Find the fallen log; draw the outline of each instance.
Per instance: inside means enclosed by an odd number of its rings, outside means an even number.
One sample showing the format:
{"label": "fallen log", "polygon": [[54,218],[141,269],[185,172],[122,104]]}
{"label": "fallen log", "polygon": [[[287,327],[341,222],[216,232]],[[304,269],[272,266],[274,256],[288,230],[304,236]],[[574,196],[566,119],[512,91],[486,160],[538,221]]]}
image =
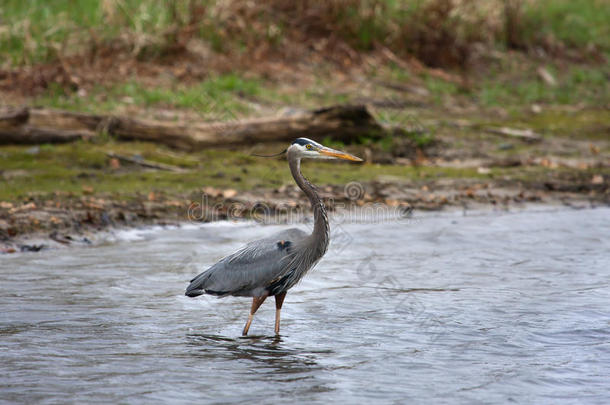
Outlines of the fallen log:
{"label": "fallen log", "polygon": [[[163,144],[174,148],[186,150],[196,150],[216,146],[246,145],[261,142],[270,142],[290,140],[300,137],[308,137],[319,141],[326,137],[347,141],[362,136],[381,134],[384,130],[364,105],[343,105],[302,112],[285,116],[277,116],[229,122],[183,122],[152,120],[113,116],[107,116],[43,109],[30,109],[26,125],[22,123],[3,128],[0,134],[0,143],[20,143],[65,142],[95,135],[103,131],[120,139],[147,141]],[[38,132],[44,133],[46,136],[34,136]],[[57,136],[53,136],[54,130]]]}
{"label": "fallen log", "polygon": [[101,123],[105,120],[112,120],[111,116],[106,117],[99,115],[66,111],[50,109],[40,109],[32,108],[29,113],[30,118],[28,124],[33,126],[40,127],[55,128],[73,130],[85,130],[93,132],[98,130]]}
{"label": "fallen log", "polygon": [[26,108],[21,108],[17,109],[8,109],[0,112],[0,127],[7,127],[20,125],[28,121],[29,117],[29,110]]}
{"label": "fallen log", "polygon": [[304,112],[289,116],[272,117],[220,123],[181,123],[120,118],[111,125],[110,133],[122,139],[129,139],[162,143],[180,149],[195,150],[215,146],[226,146],[289,140],[301,137],[308,137],[318,141],[328,136],[340,140],[350,140],[359,136],[381,131],[382,127],[374,119],[365,106],[337,106],[328,108]]}
{"label": "fallen log", "polygon": [[0,127],[0,144],[32,144],[55,143],[65,143],[90,138],[92,134],[85,131],[66,130],[54,128],[42,128],[25,125],[14,128],[4,128]]}

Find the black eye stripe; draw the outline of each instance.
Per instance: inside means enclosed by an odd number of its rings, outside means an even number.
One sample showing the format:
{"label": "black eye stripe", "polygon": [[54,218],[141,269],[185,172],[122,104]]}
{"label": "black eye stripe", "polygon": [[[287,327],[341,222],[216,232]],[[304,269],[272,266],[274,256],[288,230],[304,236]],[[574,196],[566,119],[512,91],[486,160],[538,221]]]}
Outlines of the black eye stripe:
{"label": "black eye stripe", "polygon": [[312,145],[316,143],[311,140],[306,138],[296,138],[298,139],[294,140],[292,144],[297,144],[303,146],[310,144]]}

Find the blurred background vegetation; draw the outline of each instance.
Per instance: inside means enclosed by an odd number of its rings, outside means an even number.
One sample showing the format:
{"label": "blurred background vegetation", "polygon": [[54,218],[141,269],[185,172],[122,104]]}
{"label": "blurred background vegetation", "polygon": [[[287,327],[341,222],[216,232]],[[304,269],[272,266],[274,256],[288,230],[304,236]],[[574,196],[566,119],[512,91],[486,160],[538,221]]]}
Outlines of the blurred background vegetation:
{"label": "blurred background vegetation", "polygon": [[[5,0],[0,8],[1,88],[22,94],[43,96],[39,103],[69,108],[71,103],[61,103],[81,86],[94,96],[105,91],[113,104],[125,97],[140,105],[165,104],[180,108],[201,108],[203,104],[197,93],[221,99],[228,92],[240,90],[250,95],[259,90],[258,80],[279,78],[269,67],[271,61],[287,69],[295,66],[314,78],[338,69],[360,67],[368,77],[388,68],[398,81],[421,77],[426,88],[439,100],[446,95],[470,95],[475,103],[487,106],[538,102],[564,104],[580,101],[599,105],[608,103],[608,58],[610,51],[610,6],[606,0],[414,0],[410,1],[380,0],[301,1],[273,0],[268,2],[193,0],[83,0],[29,1]],[[551,77],[558,85],[548,86],[534,73],[542,64]],[[80,98],[77,109],[87,108],[90,100]],[[433,68],[444,69],[455,74],[439,75]],[[198,82],[196,87],[181,87],[182,82]],[[101,100],[104,108],[113,108],[106,100]]]}
{"label": "blurred background vegetation", "polygon": [[204,39],[216,52],[245,54],[249,56],[268,57],[269,53],[287,59],[303,48],[334,50],[343,45],[362,52],[387,47],[400,56],[413,56],[429,66],[456,66],[465,67],[481,54],[494,50],[514,49],[560,56],[599,59],[610,51],[610,7],[606,0],[489,0],[484,2],[469,0],[336,0],[332,1],[310,0],[295,2],[284,0],[257,2],[239,0],[219,1],[182,0],[79,0],[29,1],[5,0],[0,11],[0,50],[4,56],[3,68],[54,61],[58,56],[97,51],[107,47],[121,49],[140,59],[159,59],[184,51],[191,38]]}
{"label": "blurred background vegetation", "polygon": [[[0,5],[0,107],[21,105],[172,120],[228,121],[279,114],[337,104],[368,104],[381,123],[404,128],[400,135],[361,137],[349,145],[330,138],[325,142],[363,154],[372,165],[357,170],[361,180],[400,179],[410,182],[445,178],[510,183],[534,187],[556,180],[587,183],[582,191],[607,193],[610,146],[610,67],[610,3],[606,0],[306,0],[302,1],[274,0],[260,2],[241,0],[4,0]],[[103,134],[94,140],[65,145],[42,145],[38,150],[23,146],[0,146],[1,199],[14,202],[58,197],[52,191],[67,190],[68,199],[90,194],[127,199],[154,189],[157,195],[183,196],[205,185],[246,190],[279,187],[292,181],[278,163],[249,157],[251,150],[275,150],[281,145],[251,146],[237,150],[175,151],[160,145],[122,142]],[[109,165],[107,151],[115,151],[181,167],[186,173],[146,172]],[[347,182],[355,169],[346,166],[329,170],[311,170],[314,180],[326,185]],[[542,137],[542,143],[527,143],[490,134],[489,126],[531,131]],[[244,164],[255,176],[240,171]],[[323,162],[310,167],[326,168]]]}

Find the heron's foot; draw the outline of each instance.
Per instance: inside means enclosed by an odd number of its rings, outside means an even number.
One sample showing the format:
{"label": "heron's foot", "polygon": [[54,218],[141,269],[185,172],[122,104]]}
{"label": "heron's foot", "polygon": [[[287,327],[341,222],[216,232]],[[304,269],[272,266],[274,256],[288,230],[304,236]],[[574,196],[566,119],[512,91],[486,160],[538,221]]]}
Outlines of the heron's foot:
{"label": "heron's foot", "polygon": [[246,325],[245,326],[242,333],[242,337],[247,335],[254,316],[254,315],[260,306],[264,302],[267,297],[267,294],[264,295],[259,297],[253,297],[252,305],[251,308]]}
{"label": "heron's foot", "polygon": [[280,331],[280,310],[278,309],[276,310],[275,323],[275,334],[278,335],[279,335]]}
{"label": "heron's foot", "polygon": [[249,329],[253,319],[253,314],[250,314],[248,318],[247,322],[242,332],[242,336],[247,336]]}

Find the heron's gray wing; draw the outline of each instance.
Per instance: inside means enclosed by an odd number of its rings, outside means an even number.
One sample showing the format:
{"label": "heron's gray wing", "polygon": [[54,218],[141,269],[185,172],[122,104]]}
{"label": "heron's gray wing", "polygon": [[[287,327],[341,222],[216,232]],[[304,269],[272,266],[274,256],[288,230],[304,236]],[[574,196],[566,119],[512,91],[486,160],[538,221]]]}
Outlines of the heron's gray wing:
{"label": "heron's gray wing", "polygon": [[260,295],[264,292],[264,288],[284,272],[293,246],[308,235],[299,229],[289,229],[269,237],[251,242],[235,253],[226,257],[193,279],[187,288],[186,295],[195,296],[207,293],[221,296],[230,295]]}

